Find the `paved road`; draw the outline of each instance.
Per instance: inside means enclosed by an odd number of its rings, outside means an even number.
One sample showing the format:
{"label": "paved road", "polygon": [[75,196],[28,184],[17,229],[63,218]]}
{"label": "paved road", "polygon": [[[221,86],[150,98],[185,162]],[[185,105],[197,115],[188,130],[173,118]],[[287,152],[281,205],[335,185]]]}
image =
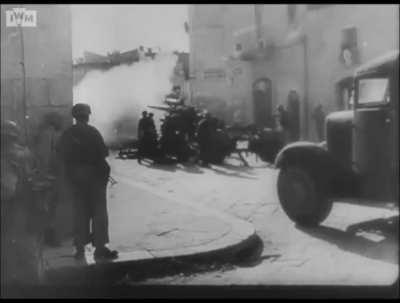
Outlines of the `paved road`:
{"label": "paved road", "polygon": [[226,165],[209,168],[200,168],[196,166],[166,166],[138,165],[135,160],[119,160],[111,159],[113,176],[126,176],[136,184],[151,188],[156,192],[172,198],[189,201],[220,210],[254,224],[258,234],[262,241],[262,248],[258,258],[254,261],[224,269],[192,274],[188,276],[179,275],[145,281],[144,284],[188,284],[215,285],[248,284],[258,285],[295,284],[303,285],[312,284],[335,285],[385,285],[392,284],[398,276],[398,251],[397,228],[390,227],[390,218],[394,218],[394,224],[398,224],[398,208],[356,205],[342,202],[335,203],[331,214],[321,227],[307,230],[297,228],[286,216],[280,208],[276,191],[277,170],[260,161],[250,157],[251,168],[242,167],[237,160],[230,159]]}

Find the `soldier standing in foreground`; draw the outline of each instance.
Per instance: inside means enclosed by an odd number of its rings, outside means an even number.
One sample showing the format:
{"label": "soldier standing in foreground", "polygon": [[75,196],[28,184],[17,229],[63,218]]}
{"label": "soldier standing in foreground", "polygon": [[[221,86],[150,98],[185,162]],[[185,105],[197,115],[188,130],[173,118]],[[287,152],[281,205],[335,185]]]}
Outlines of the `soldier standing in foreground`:
{"label": "soldier standing in foreground", "polygon": [[[110,172],[110,168],[105,158],[108,156],[108,150],[101,135],[97,129],[88,124],[89,118],[91,111],[88,104],[78,103],[72,109],[72,115],[77,123],[65,131],[60,139],[59,150],[66,168],[66,177],[71,182],[75,195],[75,213],[76,219],[74,243],[76,247],[76,252],[75,257],[79,259],[84,257],[84,246],[91,241],[95,248],[94,257],[99,258],[114,259],[118,257],[118,252],[111,250],[105,246],[109,242],[108,225],[108,218],[106,200],[106,188]],[[92,226],[92,230],[93,238],[90,237],[90,226]]]}

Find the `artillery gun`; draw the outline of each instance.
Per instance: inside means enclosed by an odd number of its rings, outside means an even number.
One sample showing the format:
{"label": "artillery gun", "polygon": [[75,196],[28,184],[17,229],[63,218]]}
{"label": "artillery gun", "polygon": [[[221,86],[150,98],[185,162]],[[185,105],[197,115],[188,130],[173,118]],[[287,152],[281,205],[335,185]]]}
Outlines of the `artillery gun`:
{"label": "artillery gun", "polygon": [[[148,106],[151,108],[165,111],[168,114],[162,119],[161,134],[159,141],[159,146],[160,152],[163,157],[173,157],[179,162],[196,162],[199,154],[199,144],[196,138],[196,130],[200,120],[201,120],[201,111],[193,106],[182,105],[181,103],[172,101],[167,99],[165,102],[167,106]],[[225,157],[229,155],[230,151],[226,149],[228,140],[230,144],[230,139],[226,133],[220,129],[216,129],[212,136],[210,138],[210,148],[213,149],[209,152],[213,155],[212,163],[222,163]]]}
{"label": "artillery gun", "polygon": [[151,108],[164,110],[168,114],[161,120],[162,122],[160,129],[161,134],[156,146],[158,160],[163,159],[174,159],[179,162],[186,162],[190,160],[194,161],[197,154],[197,149],[195,146],[194,136],[195,136],[196,125],[198,118],[197,113],[193,107],[169,105],[165,107],[148,106]]}
{"label": "artillery gun", "polygon": [[[183,162],[196,162],[199,154],[199,145],[196,139],[196,130],[201,117],[202,111],[195,107],[183,104],[180,100],[168,97],[164,101],[164,105],[149,105],[148,108],[164,111],[166,114],[162,121],[160,129],[160,136],[156,135],[156,140],[146,140],[144,153],[139,154],[139,140],[130,140],[129,144],[121,145],[119,151],[119,158],[147,158],[159,163],[171,163],[172,161]],[[223,121],[216,119],[217,126],[210,139],[210,145],[212,157],[211,163],[220,164],[234,149],[234,144],[232,139],[221,125]]]}
{"label": "artillery gun", "polygon": [[[184,105],[182,101],[176,98],[166,97],[163,105],[149,105],[148,108],[164,111],[166,114],[162,120],[160,136],[149,140],[145,149],[151,151],[139,156],[143,158],[148,158],[156,162],[169,163],[171,160],[179,162],[196,162],[199,155],[199,144],[196,137],[196,130],[202,115],[202,111],[194,106]],[[210,159],[210,163],[215,164],[220,164],[231,154],[236,152],[244,164],[248,165],[241,152],[252,152],[258,155],[263,161],[272,162],[279,150],[283,147],[282,136],[278,131],[270,129],[257,129],[254,125],[242,126],[233,126],[225,127],[225,122],[217,118],[213,117],[214,123],[213,131],[209,138]],[[124,158],[138,158],[139,141],[136,138],[120,148],[119,157]]]}

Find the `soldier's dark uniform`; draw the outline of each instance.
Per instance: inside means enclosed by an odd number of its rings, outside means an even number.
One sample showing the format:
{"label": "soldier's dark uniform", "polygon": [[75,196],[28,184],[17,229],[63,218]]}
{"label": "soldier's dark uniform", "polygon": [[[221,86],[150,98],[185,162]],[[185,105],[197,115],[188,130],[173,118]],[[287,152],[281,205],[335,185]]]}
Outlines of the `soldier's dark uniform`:
{"label": "soldier's dark uniform", "polygon": [[142,112],[142,116],[139,120],[138,127],[138,139],[141,140],[144,134],[145,133],[143,133],[146,126],[147,112],[145,111]]}
{"label": "soldier's dark uniform", "polygon": [[25,147],[18,143],[20,132],[18,127],[13,121],[6,121],[1,128],[1,280],[2,292],[4,287],[11,284],[35,284],[40,282],[42,271],[42,266],[40,238],[41,227],[39,222],[43,221],[39,215],[37,204],[34,198],[29,181],[33,173],[33,161],[32,153]]}
{"label": "soldier's dark uniform", "polygon": [[139,120],[138,125],[138,141],[139,145],[138,152],[138,161],[140,164],[142,159],[146,154],[145,133],[145,131],[146,127],[147,129],[148,119],[147,112],[145,111],[142,112],[142,116]]}
{"label": "soldier's dark uniform", "polygon": [[155,124],[153,117],[153,113],[149,113],[144,128],[144,138],[143,138],[146,154],[146,156],[150,158],[150,159],[154,159],[158,157],[159,156],[158,147],[158,139],[157,132]]}
{"label": "soldier's dark uniform", "polygon": [[[90,111],[90,106],[81,103],[74,106],[72,110],[72,115],[76,119],[77,123],[65,131],[61,137],[58,147],[58,149],[64,161],[66,176],[71,183],[75,194],[75,237],[74,241],[77,249],[76,257],[80,258],[84,256],[84,246],[91,241],[96,248],[95,253],[95,257],[100,257],[113,258],[117,257],[117,251],[110,251],[105,245],[109,242],[108,225],[108,218],[106,202],[106,188],[108,181],[110,171],[110,167],[105,159],[108,155],[108,150],[101,135],[97,129],[87,124]],[[92,236],[90,236],[90,226],[92,226]]]}
{"label": "soldier's dark uniform", "polygon": [[210,140],[212,133],[212,120],[210,115],[206,114],[205,116],[199,123],[197,131],[197,140],[199,144],[200,154],[200,160],[202,161],[202,165],[206,166],[209,165],[210,160],[211,156],[210,151]]}

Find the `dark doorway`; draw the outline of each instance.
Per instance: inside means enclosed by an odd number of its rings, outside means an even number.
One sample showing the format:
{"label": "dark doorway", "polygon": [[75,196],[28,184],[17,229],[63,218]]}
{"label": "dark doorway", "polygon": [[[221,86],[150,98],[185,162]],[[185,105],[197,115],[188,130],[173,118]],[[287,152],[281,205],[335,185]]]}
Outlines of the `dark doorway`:
{"label": "dark doorway", "polygon": [[272,100],[271,85],[271,81],[267,78],[263,78],[255,81],[253,85],[253,92],[254,114],[254,121],[257,127],[262,127],[260,128],[268,127],[272,128],[273,124],[272,113]]}
{"label": "dark doorway", "polygon": [[346,77],[337,83],[336,87],[337,97],[337,106],[339,110],[348,110],[353,108],[353,77]]}
{"label": "dark doorway", "polygon": [[300,138],[300,99],[299,95],[296,90],[291,90],[289,93],[287,102],[287,106],[289,125],[289,138],[290,142],[298,141]]}

